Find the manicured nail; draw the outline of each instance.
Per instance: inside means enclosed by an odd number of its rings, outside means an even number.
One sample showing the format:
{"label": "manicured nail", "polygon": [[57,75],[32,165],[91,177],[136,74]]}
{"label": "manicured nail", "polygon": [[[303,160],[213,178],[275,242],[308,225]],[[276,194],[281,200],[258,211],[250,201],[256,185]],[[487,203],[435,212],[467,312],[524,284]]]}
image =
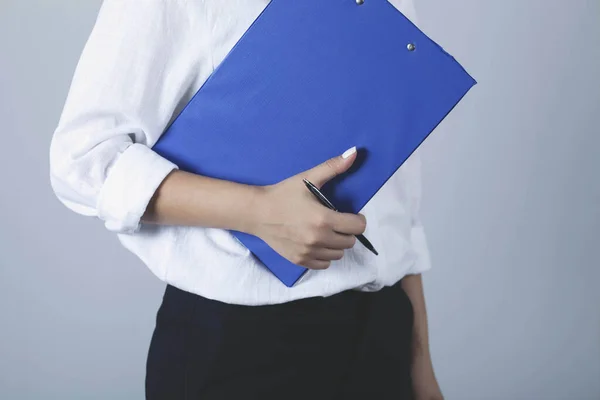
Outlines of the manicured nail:
{"label": "manicured nail", "polygon": [[353,147],[347,150],[342,154],[342,158],[345,159],[349,157],[355,153],[356,153],[356,146]]}

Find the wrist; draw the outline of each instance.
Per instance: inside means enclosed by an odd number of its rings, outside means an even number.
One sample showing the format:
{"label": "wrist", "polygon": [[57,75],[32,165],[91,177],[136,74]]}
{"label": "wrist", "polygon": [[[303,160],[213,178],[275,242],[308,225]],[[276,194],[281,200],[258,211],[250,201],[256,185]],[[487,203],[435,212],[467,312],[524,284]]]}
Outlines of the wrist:
{"label": "wrist", "polygon": [[247,195],[249,200],[246,207],[242,210],[243,214],[243,218],[239,218],[242,222],[239,230],[245,233],[257,236],[260,231],[260,227],[264,224],[268,209],[267,198],[267,186],[252,186],[250,185],[246,187],[248,191]]}

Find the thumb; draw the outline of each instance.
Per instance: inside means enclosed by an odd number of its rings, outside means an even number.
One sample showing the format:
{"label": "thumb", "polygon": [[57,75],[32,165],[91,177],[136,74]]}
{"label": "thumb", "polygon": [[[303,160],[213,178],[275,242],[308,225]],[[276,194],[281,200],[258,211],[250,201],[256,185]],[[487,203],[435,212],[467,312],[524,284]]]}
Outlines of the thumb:
{"label": "thumb", "polygon": [[305,172],[304,176],[316,186],[320,188],[328,181],[348,170],[355,161],[357,150],[355,146],[345,151],[342,155],[340,155],[332,158]]}

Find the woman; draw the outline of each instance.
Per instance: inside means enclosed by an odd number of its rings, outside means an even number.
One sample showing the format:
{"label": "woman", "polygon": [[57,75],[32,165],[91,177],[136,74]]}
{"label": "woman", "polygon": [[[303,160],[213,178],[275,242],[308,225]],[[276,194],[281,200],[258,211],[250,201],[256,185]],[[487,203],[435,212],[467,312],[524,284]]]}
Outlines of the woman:
{"label": "woman", "polygon": [[[151,150],[159,137],[267,4],[269,0],[181,0],[163,1],[105,0],[76,70],[70,91],[51,145],[51,180],[56,195],[66,206],[80,214],[97,217],[167,285],[147,359],[146,392],[147,399],[221,399],[338,398],[441,399],[428,350],[426,313],[420,274],[430,267],[425,235],[418,216],[420,190],[418,153],[414,154],[365,207],[361,215],[332,212],[319,204],[301,184],[303,176],[320,186],[349,168],[357,156],[354,148],[303,173],[270,186],[256,187],[190,174]],[[291,289],[278,282],[228,230],[243,231],[260,237],[284,257],[315,271]],[[374,257],[361,244],[355,246],[355,235],[364,232],[385,256]],[[415,18],[411,0],[395,0],[391,2],[409,17]]]}

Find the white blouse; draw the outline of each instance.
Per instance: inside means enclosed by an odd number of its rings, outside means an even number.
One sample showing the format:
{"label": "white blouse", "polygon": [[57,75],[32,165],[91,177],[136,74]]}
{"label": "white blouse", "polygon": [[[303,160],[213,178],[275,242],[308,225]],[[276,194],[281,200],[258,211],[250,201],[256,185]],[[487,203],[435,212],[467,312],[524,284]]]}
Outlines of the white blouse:
{"label": "white blouse", "polygon": [[[177,165],[161,157],[151,149],[168,126],[269,2],[264,0],[105,0],[77,66],[64,109],[50,145],[50,172],[52,186],[59,200],[76,213],[101,219],[108,230],[116,233],[124,247],[136,254],[158,278],[185,291],[229,303],[252,305],[274,304],[312,296],[328,296],[344,290],[374,291],[397,282],[405,275],[421,273],[431,267],[424,231],[419,219],[420,181],[419,151],[415,152],[361,211],[367,218],[366,236],[373,242],[381,255],[375,256],[359,243],[326,270],[310,271],[292,288],[286,287],[252,256],[250,252],[226,230],[200,227],[160,226],[141,223],[140,219],[159,184]],[[394,5],[416,24],[412,0],[389,0]]]}

